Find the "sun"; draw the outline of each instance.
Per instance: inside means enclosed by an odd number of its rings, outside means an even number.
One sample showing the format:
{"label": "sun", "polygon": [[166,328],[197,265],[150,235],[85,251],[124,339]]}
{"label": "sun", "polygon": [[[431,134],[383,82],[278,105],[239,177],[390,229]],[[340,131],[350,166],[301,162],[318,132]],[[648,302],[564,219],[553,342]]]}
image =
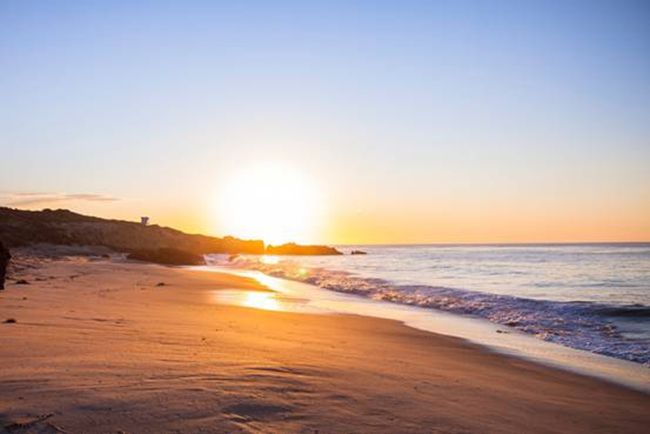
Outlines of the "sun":
{"label": "sun", "polygon": [[278,244],[288,242],[307,242],[316,236],[315,231],[322,207],[322,197],[309,178],[292,166],[276,163],[260,163],[243,168],[224,180],[218,195],[217,217],[220,233],[248,239],[262,239],[268,244]]}

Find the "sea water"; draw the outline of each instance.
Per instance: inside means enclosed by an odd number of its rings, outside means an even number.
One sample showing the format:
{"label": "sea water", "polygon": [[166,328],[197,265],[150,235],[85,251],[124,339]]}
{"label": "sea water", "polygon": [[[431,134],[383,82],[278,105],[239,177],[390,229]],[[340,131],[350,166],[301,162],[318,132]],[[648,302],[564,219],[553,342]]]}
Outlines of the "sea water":
{"label": "sea water", "polygon": [[546,341],[650,366],[650,244],[620,244],[506,245],[431,245],[337,246],[344,253],[362,249],[367,255],[266,257],[262,256],[241,256],[233,258],[213,254],[209,259],[212,264],[257,270],[272,276],[308,283],[324,289],[385,301],[484,319],[504,327],[518,330]]}

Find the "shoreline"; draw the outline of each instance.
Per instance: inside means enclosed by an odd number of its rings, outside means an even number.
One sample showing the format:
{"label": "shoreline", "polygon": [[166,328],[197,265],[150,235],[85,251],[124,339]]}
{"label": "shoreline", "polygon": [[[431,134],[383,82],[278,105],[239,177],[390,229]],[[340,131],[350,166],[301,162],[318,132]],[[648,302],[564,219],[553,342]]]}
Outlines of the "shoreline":
{"label": "shoreline", "polygon": [[[253,278],[287,296],[307,300],[312,313],[323,312],[327,313],[348,314],[398,321],[408,327],[431,333],[463,339],[490,351],[573,373],[587,376],[650,394],[650,368],[638,363],[586,351],[539,339],[532,335],[481,318],[447,312],[429,308],[378,300],[351,293],[345,293],[324,289],[301,281],[267,275],[260,271],[243,268],[209,265],[190,268],[205,271],[214,271]],[[284,310],[300,312],[306,308],[285,302]]]}
{"label": "shoreline", "polygon": [[476,432],[499,433],[537,432],[644,432],[650,422],[648,394],[486,350],[461,339],[418,330],[395,321],[356,315],[297,313],[240,307],[215,302],[215,293],[237,290],[261,292],[270,290],[250,279],[222,274],[128,262],[76,258],[40,259],[18,272],[30,285],[10,283],[0,295],[0,322],[12,316],[17,323],[0,324],[0,355],[4,366],[0,373],[0,431],[21,422],[37,432],[231,432]]}
{"label": "shoreline", "polygon": [[393,246],[380,247],[354,247],[367,251],[367,256],[296,258],[262,257],[245,255],[226,261],[222,255],[208,255],[205,260],[210,264],[231,266],[260,271],[269,275],[315,285],[329,290],[464,316],[485,319],[502,327],[502,332],[520,331],[540,339],[567,347],[634,362],[650,368],[650,311],[648,307],[647,272],[650,250],[646,247],[528,247],[506,248],[501,246],[461,248],[420,247],[400,249]]}

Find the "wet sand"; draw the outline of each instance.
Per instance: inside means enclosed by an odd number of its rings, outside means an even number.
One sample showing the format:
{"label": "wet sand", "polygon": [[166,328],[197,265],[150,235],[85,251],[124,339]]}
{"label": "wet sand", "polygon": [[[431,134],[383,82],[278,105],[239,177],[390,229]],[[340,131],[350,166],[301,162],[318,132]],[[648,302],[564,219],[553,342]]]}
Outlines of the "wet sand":
{"label": "wet sand", "polygon": [[0,299],[0,432],[78,433],[263,432],[348,433],[352,432],[415,433],[643,433],[650,424],[650,395],[488,351],[461,340],[412,329],[394,321],[347,315],[323,315],[280,312],[215,303],[214,290],[266,290],[258,282],[237,276],[134,263],[71,258],[54,260],[26,259],[14,277],[28,280],[29,286],[9,282]]}

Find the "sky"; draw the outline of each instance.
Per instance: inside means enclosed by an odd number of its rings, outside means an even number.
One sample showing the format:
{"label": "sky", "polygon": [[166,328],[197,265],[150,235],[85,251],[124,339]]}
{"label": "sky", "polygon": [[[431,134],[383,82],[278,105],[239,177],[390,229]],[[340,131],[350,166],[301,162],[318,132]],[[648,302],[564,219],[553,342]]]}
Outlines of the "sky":
{"label": "sky", "polygon": [[98,216],[136,220],[147,214],[154,223],[212,235],[226,235],[236,227],[225,220],[223,198],[255,190],[255,185],[282,186],[288,182],[259,181],[238,190],[237,180],[264,164],[284,168],[302,188],[241,208],[262,218],[294,199],[293,210],[309,195],[310,213],[295,212],[286,224],[305,230],[293,233],[299,242],[354,243],[626,241],[650,241],[650,4],[646,1],[259,1],[0,1],[0,204],[24,209],[65,208]]}

